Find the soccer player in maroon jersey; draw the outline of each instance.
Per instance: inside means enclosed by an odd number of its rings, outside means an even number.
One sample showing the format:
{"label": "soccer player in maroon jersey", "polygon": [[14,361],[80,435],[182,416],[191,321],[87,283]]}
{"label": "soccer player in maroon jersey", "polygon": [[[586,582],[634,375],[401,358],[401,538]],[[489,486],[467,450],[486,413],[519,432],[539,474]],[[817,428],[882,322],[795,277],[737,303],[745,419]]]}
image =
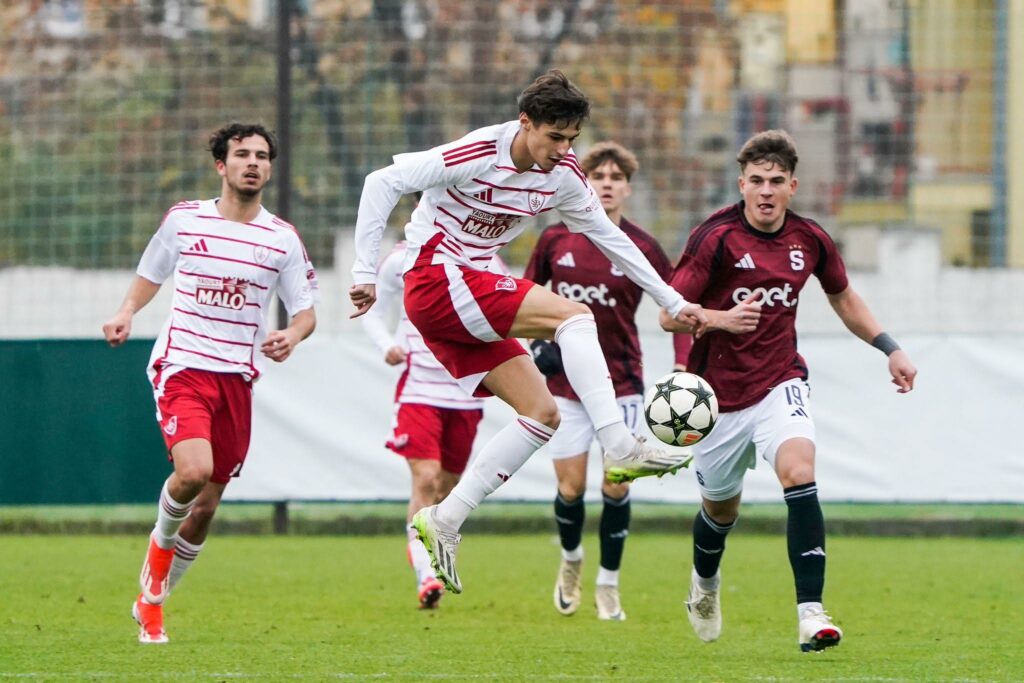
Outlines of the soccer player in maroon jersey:
{"label": "soccer player in maroon jersey", "polygon": [[[816,222],[787,210],[798,183],[794,174],[798,159],[795,143],[785,130],[769,130],[749,138],[738,155],[741,201],[712,215],[692,232],[671,283],[688,299],[710,308],[708,333],[696,340],[689,356],[689,370],[704,377],[715,389],[722,412],[712,433],[694,446],[695,470],[703,502],[693,526],[693,569],[687,605],[690,623],[702,641],[714,641],[721,633],[719,568],[727,536],[738,516],[744,473],[761,457],[773,467],[782,486],[788,510],[787,545],[796,588],[799,645],[803,651],[821,650],[839,643],[843,633],[821,606],[825,574],[825,529],[815,481],[815,436],[806,363],[797,351],[796,314],[799,294],[812,274],[818,279],[836,313],[851,332],[887,355],[889,372],[899,393],[911,392],[917,372],[906,352],[888,335],[848,281],[843,261],[832,239]],[[725,309],[744,319],[760,318],[753,332],[738,334],[714,332]],[[670,332],[686,329],[663,312],[662,327]]]}
{"label": "soccer player in maroon jersey", "polygon": [[[156,521],[140,577],[142,591],[133,604],[132,615],[140,626],[140,643],[167,643],[161,605],[200,552],[228,481],[240,473],[249,447],[253,381],[259,376],[264,358],[283,363],[315,327],[316,274],[294,228],[261,206],[262,191],[269,179],[277,145],[272,134],[261,126],[234,123],[214,132],[209,144],[222,185],[218,199],[179,203],[170,209],[143,254],[130,289],[117,313],[102,328],[107,342],[116,347],[129,338],[133,315],[151,301],[167,278],[174,276],[172,310],[155,344],[148,372],[154,391],[158,421],[174,468],[160,494]],[[292,317],[287,328],[267,332],[265,315],[275,289]]]}
{"label": "soccer player in maroon jersey", "polygon": [[357,215],[355,235],[356,253],[350,297],[357,317],[374,304],[377,252],[389,216],[403,193],[424,192],[406,227],[405,304],[409,317],[436,358],[467,391],[496,395],[516,410],[517,417],[486,444],[448,497],[416,514],[413,521],[431,557],[438,576],[451,592],[462,592],[454,561],[461,525],[482,500],[510,478],[534,452],[549,440],[560,422],[557,408],[542,376],[517,338],[554,339],[560,344],[567,377],[589,414],[606,457],[631,478],[677,466],[678,457],[643,443],[625,426],[600,347],[594,317],[587,305],[564,298],[528,280],[488,273],[485,268],[498,250],[525,230],[522,219],[556,209],[571,230],[585,234],[628,277],[642,286],[669,313],[702,329],[705,318],[702,308],[688,303],[664,282],[633,242],[608,217],[570,148],[589,114],[589,100],[563,73],[553,70],[539,77],[519,95],[519,119],[475,130],[457,141],[422,152],[395,155],[393,164],[367,175]]}
{"label": "soccer player in maroon jersey", "polygon": [[[539,239],[523,276],[543,286],[550,282],[552,291],[589,306],[597,322],[598,337],[626,424],[634,434],[639,433],[643,410],[642,397],[644,389],[641,350],[635,317],[644,291],[621,273],[587,238],[571,231],[561,222],[546,229]],[[553,595],[556,610],[567,616],[576,613],[581,603],[582,536],[585,514],[584,499],[588,453],[594,437],[594,426],[563,372],[558,345],[544,340],[535,340],[531,344],[536,364],[547,377],[547,386],[554,396],[562,420],[546,449],[552,458],[559,486],[553,507],[562,545],[562,558]],[[669,279],[673,268],[663,249],[652,236],[623,217],[623,208],[632,190],[630,183],[639,166],[636,156],[616,142],[600,142],[579,160],[608,217],[636,244],[662,278]],[[618,588],[620,567],[630,520],[629,484],[607,474],[602,483],[603,506],[600,525],[600,565],[596,581],[595,603],[599,620],[625,620]],[[678,361],[684,362],[692,336],[682,333]],[[676,470],[688,462],[680,460]]]}

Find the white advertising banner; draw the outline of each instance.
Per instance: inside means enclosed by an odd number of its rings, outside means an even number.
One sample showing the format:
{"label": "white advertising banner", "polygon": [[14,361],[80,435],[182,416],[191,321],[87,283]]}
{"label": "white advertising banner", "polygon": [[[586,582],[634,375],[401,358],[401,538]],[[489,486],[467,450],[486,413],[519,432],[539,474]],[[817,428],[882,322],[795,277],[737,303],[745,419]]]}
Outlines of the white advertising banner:
{"label": "white advertising banner", "polygon": [[[914,392],[900,396],[890,383],[884,356],[847,333],[801,336],[800,348],[811,369],[812,408],[817,428],[817,479],[823,501],[965,502],[1024,502],[1024,457],[1014,425],[1024,411],[1024,346],[1017,335],[937,335],[899,336],[921,373]],[[409,494],[409,475],[405,460],[383,447],[390,430],[393,391],[399,370],[385,365],[374,346],[362,334],[316,335],[302,345],[287,363],[272,366],[256,386],[252,447],[242,475],[227,488],[227,500],[406,500]],[[491,498],[503,500],[550,501],[556,492],[551,460],[542,449]],[[633,487],[634,501],[691,502],[699,499],[693,473],[685,470],[675,476],[637,481]],[[752,502],[781,502],[781,487],[764,461],[747,476],[743,499]],[[669,336],[653,332],[643,335],[649,382],[669,370]],[[488,400],[476,448],[512,419],[512,411],[496,399]],[[596,447],[592,452],[588,500],[599,498],[600,460]]]}

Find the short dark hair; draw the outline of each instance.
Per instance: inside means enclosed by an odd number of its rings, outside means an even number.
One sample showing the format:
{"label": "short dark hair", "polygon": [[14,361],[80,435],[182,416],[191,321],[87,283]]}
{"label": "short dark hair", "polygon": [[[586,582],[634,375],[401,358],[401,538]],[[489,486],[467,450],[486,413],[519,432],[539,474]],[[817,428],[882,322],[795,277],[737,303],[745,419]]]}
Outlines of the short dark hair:
{"label": "short dark hair", "polygon": [[517,102],[520,112],[526,114],[533,123],[540,124],[554,124],[560,127],[581,123],[589,118],[590,110],[590,102],[583,92],[559,70],[553,69],[540,76],[518,96]]}
{"label": "short dark hair", "polygon": [[605,141],[595,144],[580,160],[580,166],[587,176],[594,170],[609,161],[615,163],[624,174],[629,181],[639,168],[639,163],[635,155],[623,146],[613,141]]}
{"label": "short dark hair", "polygon": [[270,158],[272,162],[277,156],[277,142],[275,136],[261,124],[245,124],[233,122],[213,132],[209,138],[209,148],[215,160],[226,161],[227,153],[230,140],[239,140],[256,135],[262,136],[268,143]]}
{"label": "short dark hair", "polygon": [[740,151],[736,159],[743,171],[748,163],[765,161],[776,165],[784,171],[794,173],[798,162],[798,156],[795,141],[787,131],[779,129],[772,129],[756,134],[747,140]]}

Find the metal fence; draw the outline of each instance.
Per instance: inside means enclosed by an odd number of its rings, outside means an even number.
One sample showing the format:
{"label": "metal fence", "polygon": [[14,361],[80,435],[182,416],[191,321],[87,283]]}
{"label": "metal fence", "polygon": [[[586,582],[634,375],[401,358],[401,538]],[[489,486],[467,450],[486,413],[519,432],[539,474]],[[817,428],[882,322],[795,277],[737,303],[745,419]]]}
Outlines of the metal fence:
{"label": "metal fence", "polygon": [[[259,120],[280,129],[279,113],[287,104],[288,169],[270,190],[266,203],[297,225],[318,267],[330,268],[336,231],[352,225],[363,177],[396,153],[441,144],[476,127],[516,117],[515,96],[537,73],[554,66],[562,69],[592,97],[595,111],[576,149],[611,138],[633,149],[642,163],[628,215],[657,234],[671,255],[705,214],[737,198],[735,153],[747,136],[768,127],[785,127],[795,135],[801,151],[796,211],[809,213],[842,238],[843,227],[863,224],[924,226],[940,229],[945,262],[972,266],[1005,265],[1004,163],[1006,58],[1006,0],[859,0],[855,2],[804,0],[62,0],[0,3],[0,256],[0,266],[67,266],[83,269],[132,268],[167,206],[181,199],[213,196],[220,186],[204,144],[209,131],[229,120]],[[287,103],[282,101],[280,64],[291,79]],[[522,261],[530,246],[528,238],[508,258]]]}

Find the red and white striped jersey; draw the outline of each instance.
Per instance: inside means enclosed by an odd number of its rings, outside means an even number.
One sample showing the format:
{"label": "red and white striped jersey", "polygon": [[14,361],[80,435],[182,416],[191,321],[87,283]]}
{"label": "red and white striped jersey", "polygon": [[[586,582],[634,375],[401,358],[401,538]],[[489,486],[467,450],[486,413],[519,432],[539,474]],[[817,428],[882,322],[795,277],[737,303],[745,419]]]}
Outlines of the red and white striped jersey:
{"label": "red and white striped jersey", "polygon": [[[376,291],[377,302],[362,318],[365,330],[383,355],[391,348],[397,346],[404,349],[407,354],[406,367],[399,381],[395,399],[397,403],[413,403],[453,409],[483,409],[483,399],[466,392],[434,356],[425,343],[421,334],[409,320],[403,302],[403,263],[407,245],[403,240],[383,259],[379,268]],[[495,256],[488,269],[496,273],[509,274],[508,268],[499,256]],[[393,333],[389,329],[386,318],[397,306],[399,313],[398,322]]]}
{"label": "red and white striped jersey", "polygon": [[681,297],[660,278],[638,249],[606,215],[597,194],[593,191],[572,150],[550,172],[535,167],[519,173],[511,157],[512,144],[521,128],[519,120],[479,129],[456,141],[426,151],[395,155],[393,164],[368,176],[362,193],[356,224],[356,259],[352,270],[354,284],[374,284],[380,241],[389,216],[402,195],[423,190],[423,195],[405,228],[407,246],[404,270],[409,270],[415,263],[452,264],[484,271],[497,251],[524,231],[523,219],[556,209],[570,231],[586,234],[616,266],[674,314],[684,305]]}
{"label": "red and white striped jersey", "polygon": [[150,375],[160,370],[166,376],[168,368],[190,368],[219,372],[240,373],[251,381],[259,376],[264,358],[259,348],[266,335],[267,306],[275,289],[290,315],[312,307],[318,297],[318,279],[295,228],[263,208],[251,223],[239,223],[220,217],[216,199],[182,202],[170,208],[142,256],[136,274],[159,285],[173,275],[174,291],[170,316],[161,331],[150,358]]}

